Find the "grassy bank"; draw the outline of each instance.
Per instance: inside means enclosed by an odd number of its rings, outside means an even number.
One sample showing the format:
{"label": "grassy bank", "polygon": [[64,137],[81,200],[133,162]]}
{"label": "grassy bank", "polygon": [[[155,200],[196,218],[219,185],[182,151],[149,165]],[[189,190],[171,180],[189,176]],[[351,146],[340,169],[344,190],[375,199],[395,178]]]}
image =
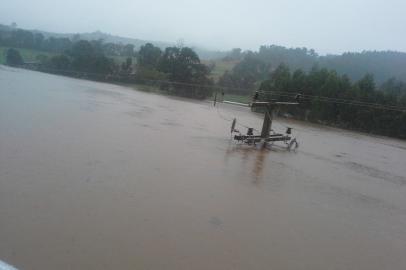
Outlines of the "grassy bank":
{"label": "grassy bank", "polygon": [[213,64],[215,65],[212,71],[211,72],[210,77],[216,81],[227,71],[231,71],[233,68],[238,62],[239,61],[226,61],[222,60],[218,59],[220,60],[209,60],[211,61],[206,60],[202,60],[202,63],[208,66],[212,65]]}
{"label": "grassy bank", "polygon": [[[40,55],[44,55],[48,57],[53,57],[51,56],[60,55],[57,53],[55,53],[37,50],[21,48],[14,48],[19,51],[22,57],[25,62],[38,61],[38,56]],[[0,64],[5,64],[6,60],[6,53],[9,48],[10,47],[1,47],[0,45]],[[109,57],[113,58],[115,63],[120,64],[126,61],[127,57],[121,56],[109,56]],[[133,62],[136,63],[135,58],[132,58]]]}
{"label": "grassy bank", "polygon": [[[148,92],[157,94],[162,95],[171,96],[171,94],[161,89],[160,88],[160,87],[155,85],[135,84],[115,83],[126,87],[129,87],[135,90],[144,92]],[[252,101],[252,97],[250,96],[239,95],[233,94],[225,94],[224,99],[225,100],[235,102],[248,104]],[[213,96],[206,98],[207,101],[213,101],[214,99],[214,93]],[[219,101],[222,97],[218,97]]]}
{"label": "grassy bank", "polygon": [[247,103],[251,102],[251,98],[252,97],[248,96],[233,94],[226,94],[225,93],[224,100],[233,101],[231,102]]}
{"label": "grassy bank", "polygon": [[[16,48],[20,53],[22,57],[25,62],[35,61],[39,60],[36,58],[40,55],[45,55],[49,57],[50,57],[56,54],[53,53],[36,50],[20,48]],[[9,48],[10,47],[0,47],[0,64],[5,64],[6,58],[6,53]]]}
{"label": "grassy bank", "polygon": [[[227,71],[232,70],[234,66],[239,62],[237,61],[225,61],[220,59],[218,60],[202,60],[202,63],[209,66],[214,64],[214,68],[211,72],[210,77],[216,81]],[[44,55],[50,57],[60,54],[59,53],[55,53],[37,50],[32,49],[20,48],[14,48],[19,51],[24,61],[27,62],[38,61],[38,55]],[[11,47],[0,46],[0,64],[5,64],[6,60],[6,51]],[[115,63],[120,65],[122,63],[126,61],[127,57],[121,56],[107,56],[113,58]],[[136,63],[136,59],[132,57],[133,63]]]}

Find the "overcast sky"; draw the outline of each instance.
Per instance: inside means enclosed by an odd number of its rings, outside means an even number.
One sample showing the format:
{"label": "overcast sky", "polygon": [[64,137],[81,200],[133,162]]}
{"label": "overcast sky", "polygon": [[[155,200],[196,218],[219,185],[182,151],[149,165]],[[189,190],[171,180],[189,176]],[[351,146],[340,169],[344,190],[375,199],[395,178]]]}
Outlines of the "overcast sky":
{"label": "overcast sky", "polygon": [[199,0],[153,0],[147,1],[131,0],[1,0],[0,9],[0,23],[7,24],[15,21],[20,28],[37,29],[56,32],[91,32],[96,30],[127,37],[175,42],[182,38],[186,45],[196,45],[212,49],[229,49],[235,47],[246,49],[255,49],[264,44],[276,44],[291,47],[304,47],[313,48],[320,53],[340,53],[346,51],[379,50],[390,50],[406,51],[406,0],[257,0]]}

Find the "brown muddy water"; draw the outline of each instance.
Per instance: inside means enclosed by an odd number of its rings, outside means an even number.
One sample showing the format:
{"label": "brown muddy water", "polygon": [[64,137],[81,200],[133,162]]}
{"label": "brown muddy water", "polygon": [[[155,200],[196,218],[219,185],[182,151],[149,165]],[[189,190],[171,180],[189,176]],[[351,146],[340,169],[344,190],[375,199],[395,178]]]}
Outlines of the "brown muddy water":
{"label": "brown muddy water", "polygon": [[218,112],[209,102],[197,102],[135,91],[125,87],[68,78],[0,66],[0,259],[23,270],[66,269],[188,269],[366,269],[406,269],[406,142],[295,122],[278,121],[274,127],[292,126],[301,146],[295,154],[277,148],[273,151],[261,151],[248,147],[239,147],[229,140],[230,123],[222,119],[236,117],[240,123],[260,128],[261,118],[244,108],[222,105]]}

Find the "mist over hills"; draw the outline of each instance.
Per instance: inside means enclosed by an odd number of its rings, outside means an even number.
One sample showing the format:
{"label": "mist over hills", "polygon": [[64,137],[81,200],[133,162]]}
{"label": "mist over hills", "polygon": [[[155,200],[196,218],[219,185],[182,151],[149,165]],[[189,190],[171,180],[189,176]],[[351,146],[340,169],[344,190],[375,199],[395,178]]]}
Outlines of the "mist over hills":
{"label": "mist over hills", "polygon": [[[95,40],[102,40],[105,42],[126,44],[130,44],[134,45],[135,49],[137,50],[143,45],[147,43],[151,43],[163,50],[167,47],[176,46],[178,42],[155,41],[151,40],[147,40],[135,38],[125,37],[114,35],[97,30],[97,31],[86,33],[56,33],[37,30],[33,30],[33,32],[41,33],[46,37],[65,37],[70,39],[74,39]],[[218,58],[223,57],[228,53],[224,51],[216,51],[210,50],[196,46],[191,46],[187,44],[183,44],[193,48],[200,57],[204,59],[214,59]]]}
{"label": "mist over hills", "polygon": [[257,79],[266,79],[272,71],[278,67],[281,63],[286,64],[292,71],[299,69],[309,72],[313,67],[324,68],[335,71],[341,75],[346,75],[353,81],[358,80],[366,74],[370,74],[374,76],[376,82],[380,84],[389,79],[394,77],[405,82],[406,82],[406,53],[393,51],[375,51],[349,52],[338,55],[332,55],[320,56],[313,50],[305,48],[288,48],[281,46],[272,45],[268,46],[261,46],[258,51],[241,53],[240,56],[232,57],[241,59],[238,65],[245,70],[248,66],[256,74],[258,74]]}
{"label": "mist over hills", "polygon": [[[319,55],[314,50],[305,48],[289,48],[277,45],[261,46],[257,51],[244,51],[239,48],[239,55],[235,56],[232,51],[218,51],[206,49],[198,46],[191,46],[188,44],[182,44],[193,48],[202,60],[214,60],[214,62],[225,61],[231,57],[231,60],[237,63],[242,62],[248,58],[254,58],[258,63],[267,65],[269,68],[263,72],[262,76],[266,77],[272,70],[282,63],[288,65],[291,70],[300,69],[308,71],[315,66],[336,70],[338,74],[346,75],[353,80],[358,80],[367,73],[372,74],[378,84],[382,83],[390,78],[394,77],[402,81],[406,81],[406,53],[395,51],[375,51],[349,52],[338,55]],[[57,33],[38,30],[29,30],[19,29],[16,25],[12,26],[4,25],[0,25],[0,30],[4,33],[10,33],[14,31],[22,31],[42,34],[45,38],[66,38],[73,41],[82,39],[87,40],[102,40],[106,43],[129,44],[133,44],[136,51],[143,45],[147,43],[151,43],[163,50],[167,47],[179,45],[179,42],[154,41],[135,38],[123,37],[98,31],[87,33]],[[0,45],[7,46],[7,38],[3,35],[0,39]],[[16,47],[26,48],[29,47],[22,44]],[[263,79],[259,77],[256,79]]]}
{"label": "mist over hills", "polygon": [[[136,38],[124,37],[112,34],[107,33],[97,30],[93,32],[75,33],[61,33],[51,32],[35,29],[20,29],[22,30],[30,31],[33,33],[41,33],[46,38],[52,37],[57,38],[68,38],[72,40],[76,40],[81,39],[90,41],[93,40],[102,40],[107,43],[113,43],[130,44],[134,45],[135,49],[137,50],[143,45],[147,43],[151,43],[160,48],[164,50],[166,47],[175,46],[180,42],[184,41],[171,42],[141,39]],[[219,51],[206,49],[202,47],[188,44],[183,45],[188,46],[194,49],[202,59],[215,59],[223,57],[228,53],[225,51]],[[8,25],[0,24],[0,30],[9,31],[13,31],[21,28],[12,27]]]}
{"label": "mist over hills", "polygon": [[157,41],[145,40],[118,36],[102,32],[98,30],[93,32],[85,33],[56,33],[37,30],[32,30],[32,32],[42,33],[46,38],[51,37],[63,37],[71,39],[95,40],[102,40],[105,42],[117,43],[128,44],[133,44],[136,49],[147,43],[152,43],[156,46],[163,48],[176,45],[174,44],[176,43]]}

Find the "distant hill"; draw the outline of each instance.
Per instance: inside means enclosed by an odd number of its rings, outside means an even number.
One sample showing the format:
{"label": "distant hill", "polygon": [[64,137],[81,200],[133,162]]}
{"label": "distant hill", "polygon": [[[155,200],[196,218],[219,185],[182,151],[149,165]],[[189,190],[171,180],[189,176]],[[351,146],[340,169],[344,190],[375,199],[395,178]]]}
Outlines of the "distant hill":
{"label": "distant hill", "polygon": [[358,80],[368,73],[373,75],[378,84],[382,83],[390,78],[395,77],[399,80],[406,82],[406,53],[394,51],[376,51],[350,52],[339,55],[335,55],[319,56],[314,50],[310,50],[306,48],[288,48],[281,46],[272,45],[268,46],[261,46],[258,51],[252,52],[243,52],[238,56],[240,60],[235,67],[235,77],[241,77],[250,74],[253,80],[262,80],[268,77],[270,73],[278,67],[282,63],[287,65],[292,70],[301,69],[305,71],[309,71],[315,66],[337,71],[340,75],[346,75],[353,80]]}
{"label": "distant hill", "polygon": [[105,33],[98,31],[87,33],[59,33],[49,32],[37,30],[30,30],[33,32],[42,33],[46,38],[51,37],[65,37],[71,39],[95,40],[101,39],[105,42],[117,43],[126,44],[133,44],[137,49],[143,45],[147,43],[152,43],[156,46],[163,48],[175,45],[173,44],[175,43],[157,41],[145,40],[132,38],[122,37]]}
{"label": "distant hill", "polygon": [[[258,51],[253,52],[249,51],[242,52],[241,49],[235,49],[229,52],[223,51],[217,51],[205,49],[198,46],[191,46],[202,60],[210,60],[217,59],[216,63],[216,77],[220,77],[225,70],[234,65],[239,71],[246,70],[249,74],[249,68],[256,74],[253,79],[258,80],[265,79],[276,67],[282,63],[288,65],[291,70],[300,69],[308,71],[314,66],[336,70],[340,74],[345,74],[353,80],[358,80],[367,73],[373,74],[377,83],[381,83],[390,78],[395,77],[399,80],[406,82],[406,53],[393,51],[378,51],[350,52],[339,55],[335,55],[319,56],[314,50],[305,48],[288,48],[281,46],[272,45],[268,46],[261,46]],[[97,40],[101,39],[105,42],[128,44],[133,44],[136,50],[146,43],[151,43],[163,49],[176,45],[175,42],[154,41],[117,36],[97,31],[89,33],[56,33],[37,30],[27,30],[36,33],[41,33],[46,38],[50,37],[67,38],[74,41],[79,39],[92,40]],[[0,24],[0,31],[11,32],[19,29],[18,28]],[[21,45],[20,48],[31,48],[33,47]],[[236,76],[241,76],[244,74],[237,74]],[[63,44],[59,47],[64,48]]]}
{"label": "distant hill", "polygon": [[[91,40],[96,40],[101,39],[107,42],[127,44],[133,44],[137,50],[143,45],[147,43],[151,43],[155,46],[160,47],[163,51],[167,47],[175,46],[176,44],[175,42],[171,42],[155,41],[138,39],[118,36],[105,33],[98,31],[88,33],[83,33],[79,34],[80,39]],[[215,51],[206,49],[199,47],[187,45],[187,46],[192,47],[194,51],[198,54],[200,58],[209,60],[212,59],[216,59],[221,58],[227,55],[227,52],[223,51]],[[72,38],[76,34],[69,34],[69,37]]]}
{"label": "distant hill", "polygon": [[321,57],[317,60],[320,66],[335,70],[340,74],[347,74],[352,80],[357,80],[364,76],[367,73],[373,74],[375,79],[378,83],[382,83],[390,78],[395,77],[399,80],[406,82],[406,53],[393,51],[366,51],[359,53],[345,53],[341,55],[327,56]]}
{"label": "distant hill", "polygon": [[[105,42],[117,43],[126,44],[133,44],[137,50],[143,45],[147,43],[151,43],[160,48],[164,50],[167,47],[174,46],[177,44],[174,42],[156,41],[139,39],[135,38],[123,37],[106,33],[100,31],[96,31],[88,33],[60,33],[50,32],[39,30],[22,29],[30,31],[34,33],[39,33],[43,34],[45,38],[53,37],[62,38],[68,38],[72,40],[78,39],[89,40],[97,40],[101,39]],[[216,51],[203,48],[197,46],[193,46],[187,45],[193,48],[200,58],[208,60],[221,58],[227,55],[227,52],[223,51]],[[17,29],[14,27],[0,24],[0,30],[11,31]]]}
{"label": "distant hill", "polygon": [[[175,46],[177,44],[175,42],[153,41],[119,36],[113,35],[99,31],[92,32],[88,33],[58,33],[48,32],[36,30],[31,31],[41,33],[46,37],[66,37],[70,39],[96,40],[102,39],[105,42],[117,43],[126,44],[133,44],[137,50],[143,45],[147,43],[151,43],[163,50],[167,47]],[[191,46],[196,52],[200,58],[209,60],[223,57],[228,53],[223,51],[215,51],[202,48],[198,47]]]}

